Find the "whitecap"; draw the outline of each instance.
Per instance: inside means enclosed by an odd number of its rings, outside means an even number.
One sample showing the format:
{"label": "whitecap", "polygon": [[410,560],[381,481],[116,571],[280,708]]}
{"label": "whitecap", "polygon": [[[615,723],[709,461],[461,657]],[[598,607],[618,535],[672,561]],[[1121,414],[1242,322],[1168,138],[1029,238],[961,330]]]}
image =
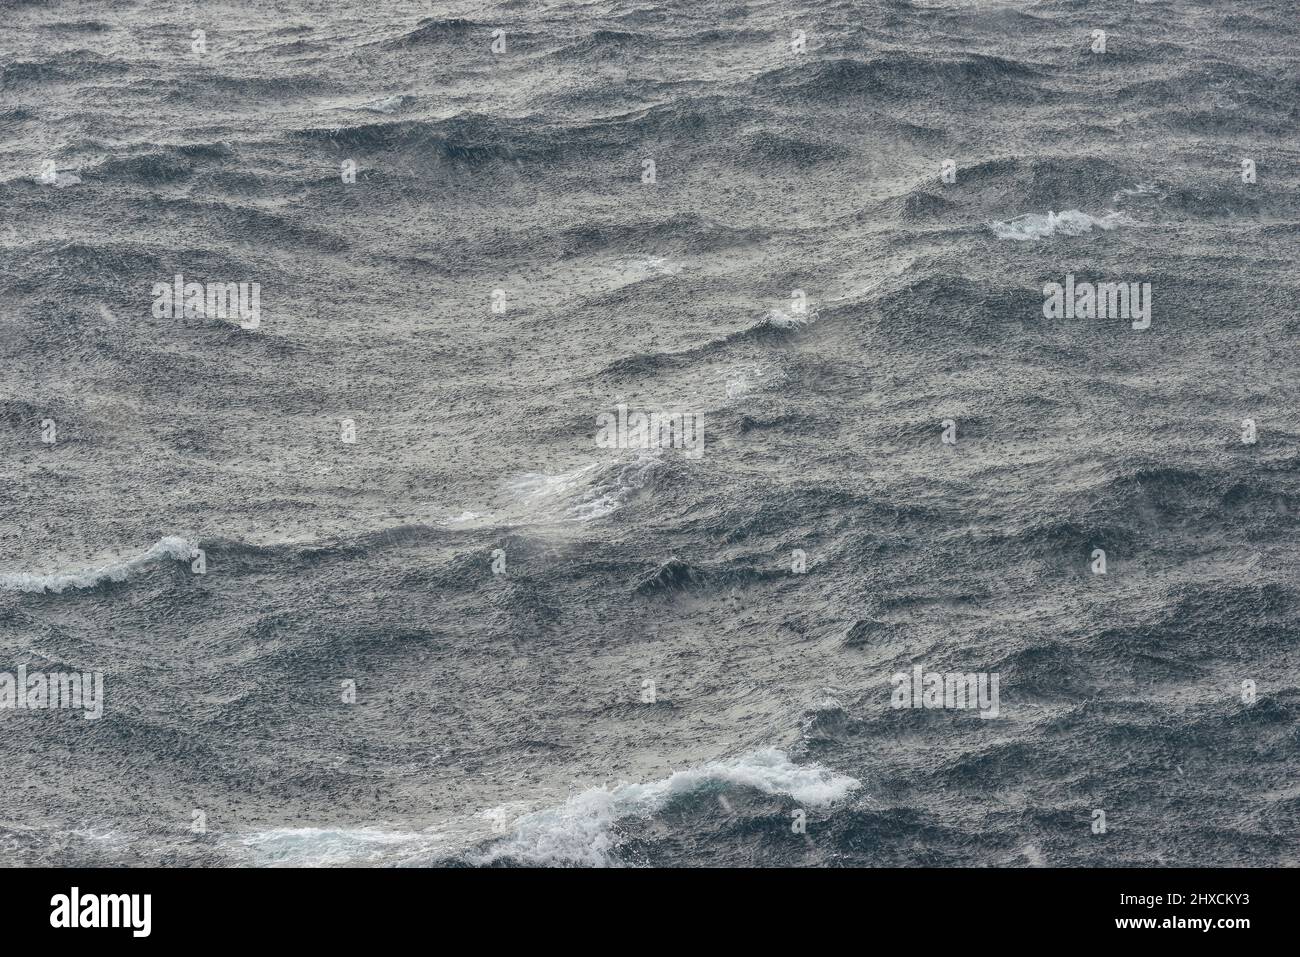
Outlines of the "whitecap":
{"label": "whitecap", "polygon": [[623,507],[643,488],[661,459],[659,451],[640,450],[635,459],[625,464],[610,466],[594,463],[568,473],[557,474],[527,473],[513,480],[510,487],[521,503],[530,510],[531,516],[566,521],[592,521],[609,515]]}
{"label": "whitecap", "polygon": [[778,308],[774,308],[763,316],[762,323],[775,328],[785,329],[798,328],[808,325],[816,317],[810,317],[807,313],[797,314],[788,313]]}
{"label": "whitecap", "polygon": [[43,175],[37,177],[33,177],[34,181],[60,189],[82,184],[82,179],[74,172],[57,171],[52,180]]}
{"label": "whitecap", "polygon": [[429,836],[416,832],[390,831],[371,827],[334,829],[310,828],[283,828],[253,833],[240,839],[240,843],[253,854],[258,864],[320,867],[354,863],[379,863],[415,846],[423,846],[429,842]]}
{"label": "whitecap", "polygon": [[1042,239],[1054,236],[1076,236],[1088,233],[1095,227],[1105,231],[1111,230],[1121,225],[1133,225],[1133,221],[1123,213],[1112,212],[1099,216],[1093,216],[1077,210],[1066,210],[1059,213],[1051,212],[1044,214],[1026,214],[1007,221],[996,221],[988,224],[997,238],[1024,241]]}
{"label": "whitecap", "polygon": [[858,780],[814,764],[796,765],[780,750],[766,749],[728,761],[714,762],[647,783],[626,783],[587,790],[569,798],[563,805],[530,813],[514,819],[511,835],[495,842],[485,851],[470,860],[484,864],[503,859],[534,865],[573,864],[604,867],[615,862],[612,856],[616,843],[612,827],[621,820],[650,817],[678,797],[729,786],[749,787],[766,794],[788,795],[804,807],[821,807],[840,801],[861,786]]}
{"label": "whitecap", "polygon": [[378,112],[386,114],[391,114],[399,110],[405,104],[405,98],[400,95],[394,95],[385,99],[367,104],[361,109],[373,112]]}
{"label": "whitecap", "polygon": [[1133,188],[1121,188],[1115,195],[1116,201],[1124,197],[1130,197],[1154,195],[1157,191],[1157,185],[1153,182],[1139,183]]}
{"label": "whitecap", "polygon": [[156,560],[168,558],[188,561],[195,546],[185,539],[177,536],[169,536],[163,538],[141,554],[125,560],[94,568],[49,574],[27,573],[0,574],[0,590],[31,592],[49,591],[59,593],[67,589],[91,588],[105,581],[122,581]]}
{"label": "whitecap", "polygon": [[[258,864],[273,866],[331,866],[363,864],[407,865],[446,861],[455,858],[480,866],[503,860],[538,865],[569,865],[606,866],[616,864],[614,826],[621,821],[652,816],[678,797],[730,787],[750,787],[764,794],[787,795],[806,808],[827,806],[842,800],[862,785],[855,779],[815,764],[795,765],[782,750],[766,749],[731,760],[710,763],[646,783],[626,783],[582,791],[558,806],[526,812],[519,802],[483,810],[476,815],[421,830],[389,830],[378,827],[326,828],[279,828],[242,835],[235,840]],[[477,843],[481,850],[468,850]]]}

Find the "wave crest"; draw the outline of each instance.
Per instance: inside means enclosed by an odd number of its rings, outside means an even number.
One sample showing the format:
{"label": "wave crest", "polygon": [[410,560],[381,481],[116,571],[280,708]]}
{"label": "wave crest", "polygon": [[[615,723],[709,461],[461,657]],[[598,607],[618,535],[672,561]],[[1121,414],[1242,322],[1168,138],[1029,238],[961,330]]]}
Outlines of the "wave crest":
{"label": "wave crest", "polygon": [[649,818],[677,799],[704,791],[718,791],[730,786],[751,788],[766,794],[783,794],[806,806],[821,807],[840,801],[862,785],[857,779],[831,771],[818,764],[796,765],[780,750],[766,749],[730,761],[716,762],[678,772],[663,780],[591,789],[570,797],[563,805],[527,814],[514,821],[512,834],[491,846],[478,864],[506,861],[536,865],[574,864],[603,867],[613,863],[617,840],[611,829],[618,821],[630,818]]}
{"label": "wave crest", "polygon": [[162,559],[189,560],[194,544],[179,536],[168,536],[161,539],[144,552],[132,558],[95,568],[49,574],[17,573],[0,575],[0,590],[28,592],[49,592],[60,593],[67,589],[80,589],[93,588],[106,581],[121,581],[132,576],[152,562]]}
{"label": "wave crest", "polygon": [[995,221],[989,225],[997,238],[1024,241],[1048,238],[1054,236],[1076,236],[1088,233],[1095,227],[1107,232],[1121,225],[1134,225],[1133,220],[1123,213],[1113,212],[1097,217],[1072,209],[1057,213],[1049,211],[1045,214],[1026,214],[1007,221]]}

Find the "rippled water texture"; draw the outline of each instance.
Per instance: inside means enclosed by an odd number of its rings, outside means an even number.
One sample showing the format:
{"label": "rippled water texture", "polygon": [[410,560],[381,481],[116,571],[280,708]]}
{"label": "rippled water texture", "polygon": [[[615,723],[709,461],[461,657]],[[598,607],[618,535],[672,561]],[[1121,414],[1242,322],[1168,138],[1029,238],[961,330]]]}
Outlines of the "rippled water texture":
{"label": "rippled water texture", "polygon": [[[68,2],[5,4],[0,60],[0,673],[103,673],[103,717],[68,709],[7,707],[0,674],[0,856],[6,864],[917,865],[1297,864],[1300,436],[1296,388],[1300,226],[1300,27],[1293,2],[873,0],[862,2]],[[918,673],[997,677],[998,707],[905,707]],[[1150,317],[1043,311],[1051,284],[1073,291],[1109,282],[1141,293]]]}

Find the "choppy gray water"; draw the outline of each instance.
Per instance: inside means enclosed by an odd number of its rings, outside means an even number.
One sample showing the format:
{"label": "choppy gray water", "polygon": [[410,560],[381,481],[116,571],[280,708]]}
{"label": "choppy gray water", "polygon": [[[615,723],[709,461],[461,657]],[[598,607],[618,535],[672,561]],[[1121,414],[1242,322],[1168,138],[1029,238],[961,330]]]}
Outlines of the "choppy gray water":
{"label": "choppy gray water", "polygon": [[[0,673],[103,673],[102,718],[71,709],[0,707],[0,859],[7,863],[991,865],[1297,864],[1300,823],[1298,245],[1300,238],[1300,27],[1290,2],[869,0],[865,2],[92,2],[6,2],[0,54]],[[618,408],[697,415],[703,454],[598,443],[598,417]],[[1149,328],[1136,318],[1044,317],[1045,286],[1149,283]],[[996,675],[999,710],[897,707],[896,673]],[[157,305],[176,277],[203,284],[258,283],[257,317]]]}

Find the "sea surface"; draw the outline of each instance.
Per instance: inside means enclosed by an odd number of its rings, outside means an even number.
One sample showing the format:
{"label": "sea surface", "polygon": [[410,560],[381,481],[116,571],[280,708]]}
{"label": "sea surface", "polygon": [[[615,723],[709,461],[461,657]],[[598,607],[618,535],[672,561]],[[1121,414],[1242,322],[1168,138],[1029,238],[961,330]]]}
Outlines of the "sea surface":
{"label": "sea surface", "polygon": [[[0,863],[21,865],[960,866],[1298,865],[1300,858],[1300,23],[1292,0],[863,0],[859,2],[529,2],[4,0],[0,43],[0,672],[102,674],[103,710],[5,706],[0,676]],[[1067,282],[1147,287],[1148,318],[1045,315],[1046,287]],[[916,669],[998,678],[998,708],[896,706]],[[703,440],[694,450],[600,435],[619,410],[692,416]],[[186,284],[258,284],[257,315],[159,303],[179,275]]]}

